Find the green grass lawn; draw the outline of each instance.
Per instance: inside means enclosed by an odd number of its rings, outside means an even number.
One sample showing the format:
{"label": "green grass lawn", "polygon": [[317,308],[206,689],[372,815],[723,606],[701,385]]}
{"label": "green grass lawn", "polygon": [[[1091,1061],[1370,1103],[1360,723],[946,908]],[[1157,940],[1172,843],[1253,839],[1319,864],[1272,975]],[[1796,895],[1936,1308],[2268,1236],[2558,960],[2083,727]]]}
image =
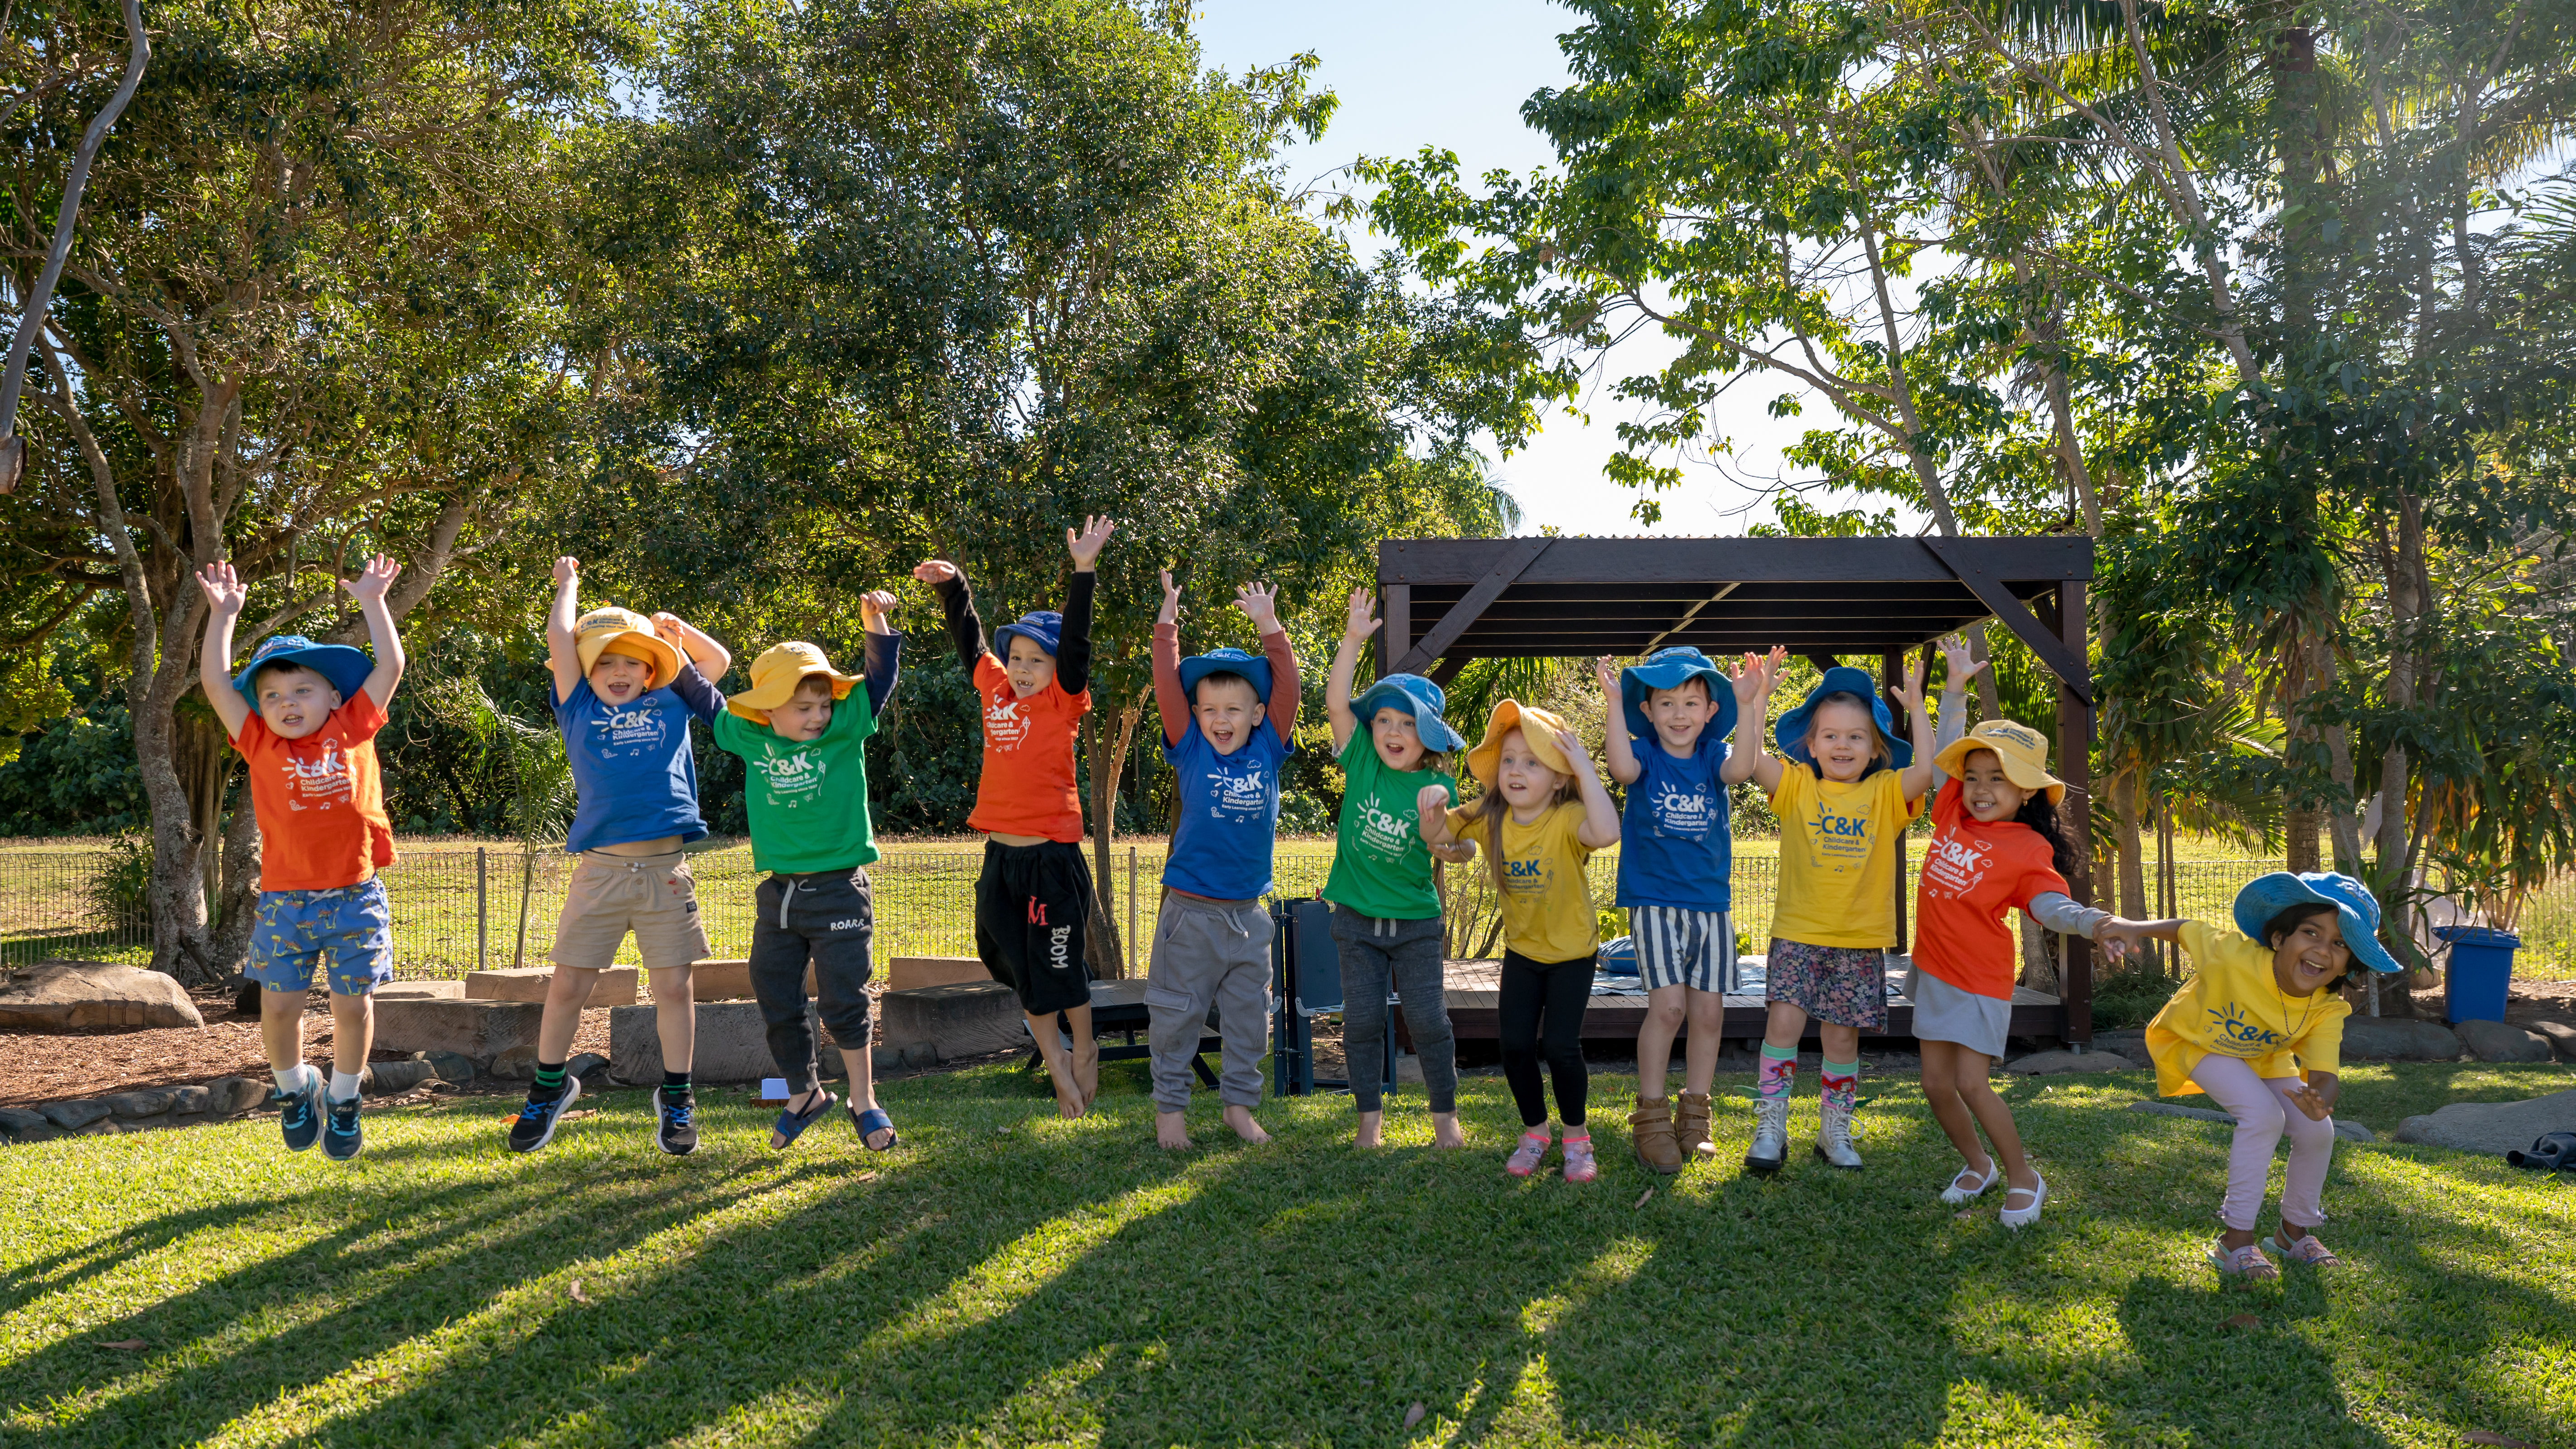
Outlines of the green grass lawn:
{"label": "green grass lawn", "polygon": [[[0,1189],[15,1208],[0,1244],[0,1442],[12,1444],[1463,1444],[2458,1445],[2474,1429],[2545,1445],[2576,1440],[2576,1185],[2422,1148],[2345,1146],[2328,1187],[2329,1240],[2352,1267],[2257,1288],[2219,1288],[2199,1258],[2223,1175],[2224,1127],[2115,1110],[2153,1087],[2144,1075],[2017,1082],[2008,1092],[2053,1191],[2044,1223],[2016,1236],[1995,1223],[1999,1194],[1960,1214],[1933,1198],[1952,1163],[1910,1080],[1877,1080],[1862,1175],[1799,1160],[1771,1183],[1705,1167],[1657,1190],[1615,1149],[1595,1185],[1507,1181],[1498,1160],[1515,1124],[1498,1078],[1471,1077],[1462,1103],[1476,1147],[1432,1153],[1417,1094],[1400,1100],[1384,1155],[1350,1151],[1344,1099],[1266,1105],[1273,1146],[1236,1145],[1202,1098],[1193,1154],[1155,1151],[1141,1065],[1112,1065],[1094,1117],[1061,1124],[1027,1080],[1001,1068],[902,1082],[886,1094],[909,1142],[880,1158],[822,1126],[788,1155],[765,1150],[766,1112],[737,1091],[707,1094],[707,1147],[675,1162],[650,1146],[645,1092],[613,1092],[533,1159],[505,1154],[498,1098],[372,1116],[367,1156],[351,1167],[280,1151],[269,1123],[62,1142],[0,1150]],[[2561,1068],[2362,1067],[2344,1100],[2372,1128],[2449,1100],[2515,1097],[2571,1085]],[[1749,1136],[1749,1103],[1721,1097],[1721,1145]],[[1605,1127],[1627,1080],[1595,1079]]]}

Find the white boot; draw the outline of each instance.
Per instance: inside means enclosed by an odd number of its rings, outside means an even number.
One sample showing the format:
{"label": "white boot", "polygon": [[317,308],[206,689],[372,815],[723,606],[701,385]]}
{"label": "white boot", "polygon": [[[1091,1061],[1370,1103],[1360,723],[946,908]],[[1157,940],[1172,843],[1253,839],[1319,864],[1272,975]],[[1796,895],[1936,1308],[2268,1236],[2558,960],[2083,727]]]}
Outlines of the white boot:
{"label": "white boot", "polygon": [[1814,1150],[1817,1157],[1838,1168],[1859,1169],[1865,1165],[1855,1149],[1856,1126],[1852,1107],[1838,1105],[1829,1093],[1822,1101],[1819,1138]]}
{"label": "white boot", "polygon": [[1750,1147],[1744,1159],[1745,1168],[1749,1171],[1764,1173],[1776,1172],[1784,1165],[1787,1148],[1786,1123],[1790,1101],[1785,1097],[1760,1099],[1757,1104],[1756,1126]]}

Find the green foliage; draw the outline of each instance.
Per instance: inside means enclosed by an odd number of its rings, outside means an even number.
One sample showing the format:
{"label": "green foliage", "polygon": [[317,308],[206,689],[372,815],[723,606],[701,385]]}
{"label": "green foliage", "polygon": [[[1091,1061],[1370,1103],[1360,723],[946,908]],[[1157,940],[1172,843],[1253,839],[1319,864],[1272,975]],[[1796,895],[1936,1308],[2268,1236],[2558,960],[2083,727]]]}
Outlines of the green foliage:
{"label": "green foliage", "polygon": [[120,835],[109,839],[98,855],[98,864],[87,883],[87,897],[93,915],[122,929],[149,919],[153,852],[149,836]]}

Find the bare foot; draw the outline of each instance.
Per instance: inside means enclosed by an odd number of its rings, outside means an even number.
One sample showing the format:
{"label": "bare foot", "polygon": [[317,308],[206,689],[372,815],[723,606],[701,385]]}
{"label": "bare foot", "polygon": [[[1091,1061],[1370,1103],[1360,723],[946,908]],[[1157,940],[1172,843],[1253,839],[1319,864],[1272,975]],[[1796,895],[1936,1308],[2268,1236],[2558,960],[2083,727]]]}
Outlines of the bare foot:
{"label": "bare foot", "polygon": [[1459,1148],[1467,1145],[1463,1132],[1458,1123],[1456,1113],[1433,1113],[1435,1128],[1434,1147],[1439,1148]]}
{"label": "bare foot", "polygon": [[1249,1143],[1262,1144],[1271,1141],[1270,1136],[1252,1116],[1250,1108],[1230,1105],[1225,1108],[1224,1117],[1226,1124],[1234,1130],[1241,1139]]}
{"label": "bare foot", "polygon": [[1099,1090],[1099,1060],[1097,1046],[1095,1042],[1087,1052],[1078,1045],[1074,1057],[1073,1072],[1085,1108],[1095,1101]]}
{"label": "bare foot", "polygon": [[1069,1120],[1081,1118],[1085,1113],[1088,1103],[1073,1079],[1069,1062],[1063,1065],[1049,1063],[1050,1082],[1056,1098],[1060,1117]]}
{"label": "bare foot", "polygon": [[1355,1146],[1364,1149],[1373,1149],[1382,1145],[1382,1111],[1363,1111],[1358,1114]]}
{"label": "bare foot", "polygon": [[1157,1146],[1167,1149],[1186,1149],[1191,1145],[1186,1126],[1185,1113],[1158,1111],[1156,1115]]}

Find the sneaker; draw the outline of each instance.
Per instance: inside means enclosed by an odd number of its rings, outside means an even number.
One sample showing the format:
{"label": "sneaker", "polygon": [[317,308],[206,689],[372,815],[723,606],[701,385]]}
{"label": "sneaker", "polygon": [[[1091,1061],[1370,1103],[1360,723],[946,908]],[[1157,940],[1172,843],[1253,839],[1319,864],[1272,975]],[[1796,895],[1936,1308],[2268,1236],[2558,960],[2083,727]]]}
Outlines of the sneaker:
{"label": "sneaker", "polygon": [[273,1092],[269,1100],[281,1104],[280,1123],[285,1147],[298,1152],[311,1148],[320,1136],[323,1119],[324,1082],[319,1072],[308,1066],[305,1070],[305,1086],[293,1092]]}
{"label": "sneaker", "polygon": [[1756,1128],[1743,1164],[1747,1170],[1760,1173],[1778,1172],[1786,1161],[1786,1120],[1789,1109],[1789,1099],[1781,1097],[1761,1099],[1757,1104]]}
{"label": "sneaker", "polygon": [[326,1156],[336,1161],[347,1161],[359,1155],[363,1145],[360,1121],[360,1098],[354,1096],[345,1100],[329,1100],[326,1107],[327,1119],[321,1138]]}
{"label": "sneaker", "polygon": [[512,1151],[526,1153],[540,1149],[549,1142],[563,1114],[581,1094],[579,1079],[567,1074],[561,1096],[542,1101],[532,1095],[523,1106],[509,1133],[509,1146]]}
{"label": "sneaker", "polygon": [[685,1092],[675,1100],[668,1093],[657,1089],[655,1095],[658,1119],[657,1143],[664,1152],[671,1155],[687,1155],[698,1145],[698,1135],[693,1120],[695,1103],[693,1091]]}
{"label": "sneaker", "polygon": [[1814,1150],[1816,1156],[1836,1168],[1855,1170],[1865,1166],[1854,1145],[1855,1136],[1854,1107],[1837,1103],[1829,1093],[1820,1103],[1820,1132]]}

